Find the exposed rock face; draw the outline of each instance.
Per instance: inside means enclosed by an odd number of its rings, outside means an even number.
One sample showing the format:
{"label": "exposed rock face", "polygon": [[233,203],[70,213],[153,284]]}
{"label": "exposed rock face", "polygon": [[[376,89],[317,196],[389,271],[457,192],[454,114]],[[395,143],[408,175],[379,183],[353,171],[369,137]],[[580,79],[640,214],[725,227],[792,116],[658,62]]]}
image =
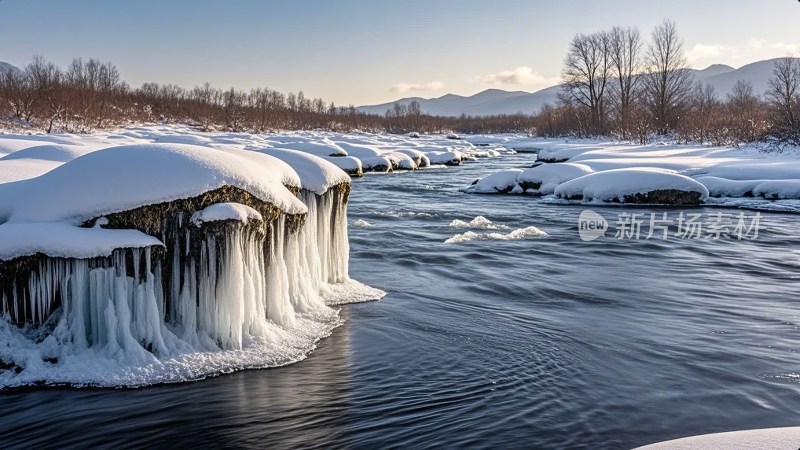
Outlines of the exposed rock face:
{"label": "exposed rock face", "polygon": [[534,182],[522,181],[523,182],[519,182],[519,185],[522,189],[524,192],[535,190],[539,190],[542,184],[542,183],[538,182]]}

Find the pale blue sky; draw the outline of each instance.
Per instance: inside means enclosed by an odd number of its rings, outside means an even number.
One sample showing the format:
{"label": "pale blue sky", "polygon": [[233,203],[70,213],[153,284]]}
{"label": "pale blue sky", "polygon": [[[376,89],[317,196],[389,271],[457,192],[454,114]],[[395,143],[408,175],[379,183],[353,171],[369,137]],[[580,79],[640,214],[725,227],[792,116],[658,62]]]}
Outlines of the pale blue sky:
{"label": "pale blue sky", "polygon": [[0,0],[0,60],[22,66],[37,52],[63,66],[74,57],[96,57],[116,63],[126,80],[136,87],[145,81],[173,82],[189,88],[206,80],[217,86],[246,88],[265,86],[286,92],[299,90],[341,104],[378,103],[412,95],[431,97],[450,92],[469,95],[490,87],[531,91],[551,85],[558,77],[569,39],[577,32],[589,32],[617,25],[637,25],[645,35],[664,18],[675,20],[693,66],[701,68],[716,62],[737,67],[753,61],[800,53],[800,4],[795,0],[670,0],[656,1],[610,0],[537,1],[509,0],[476,1],[472,0],[341,0],[337,1],[153,0]]}

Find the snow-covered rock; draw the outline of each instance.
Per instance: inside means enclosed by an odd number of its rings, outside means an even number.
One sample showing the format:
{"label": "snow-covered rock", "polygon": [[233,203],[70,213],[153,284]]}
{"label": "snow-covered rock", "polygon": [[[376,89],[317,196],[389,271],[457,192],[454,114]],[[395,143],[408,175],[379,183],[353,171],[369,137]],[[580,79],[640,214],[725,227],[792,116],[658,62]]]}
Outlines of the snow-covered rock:
{"label": "snow-covered rock", "polygon": [[349,183],[351,180],[347,173],[329,160],[306,153],[294,150],[276,149],[262,150],[266,154],[281,160],[288,164],[299,176],[302,188],[318,194],[322,194],[332,187],[341,184]]}
{"label": "snow-covered rock", "polygon": [[151,144],[145,145],[114,147],[90,153],[66,163],[39,177],[11,184],[0,184],[0,221],[29,222],[49,222],[62,221],[78,224],[92,218],[154,204],[196,196],[224,186],[238,187],[290,214],[302,214],[308,209],[285,185],[301,186],[300,178],[289,166],[277,159],[260,153],[231,149],[224,151],[184,144]]}
{"label": "snow-covered rock", "polygon": [[432,151],[426,152],[426,157],[427,155],[431,164],[442,164],[450,166],[454,166],[461,165],[463,160],[464,160],[464,156],[461,152],[453,150],[454,151]]}
{"label": "snow-covered rock", "polygon": [[567,181],[589,174],[593,172],[591,168],[583,164],[573,163],[554,163],[552,164],[544,164],[524,170],[519,176],[517,181],[523,190],[528,191],[537,192],[544,195],[552,194],[558,185]]}
{"label": "snow-covered rock", "polygon": [[524,172],[519,169],[509,169],[500,171],[478,180],[464,191],[468,193],[485,194],[495,194],[522,193],[523,191],[517,182],[518,176]]}
{"label": "snow-covered rock", "polygon": [[363,170],[361,162],[358,158],[347,156],[339,156],[337,157],[325,157],[326,160],[332,163],[343,171],[348,175],[352,177],[359,177],[363,176]]}
{"label": "snow-covered rock", "polygon": [[652,168],[633,168],[629,169],[618,169],[592,173],[561,184],[555,189],[554,193],[564,199],[605,202],[639,203],[681,205],[691,205],[698,204],[708,197],[708,191],[706,187],[694,179],[664,169]]}

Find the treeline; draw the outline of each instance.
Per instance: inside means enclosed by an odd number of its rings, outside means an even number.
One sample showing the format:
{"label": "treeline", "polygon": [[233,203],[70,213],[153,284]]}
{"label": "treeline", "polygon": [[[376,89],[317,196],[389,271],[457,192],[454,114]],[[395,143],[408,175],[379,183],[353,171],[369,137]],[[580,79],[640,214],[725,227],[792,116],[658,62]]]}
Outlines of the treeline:
{"label": "treeline", "polygon": [[7,119],[17,124],[46,131],[81,132],[136,123],[184,123],[205,131],[220,130],[260,133],[281,130],[323,129],[333,131],[437,132],[482,133],[523,132],[544,136],[609,136],[646,142],[654,135],[670,134],[684,141],[708,142],[719,145],[760,140],[771,137],[800,144],[800,59],[786,57],[777,61],[766,93],[754,92],[753,86],[742,80],[722,99],[712,86],[694,82],[674,23],[666,21],[654,29],[647,43],[638,29],[617,27],[596,33],[576,35],[570,43],[562,74],[562,87],[557,104],[544,106],[537,115],[513,115],[442,117],[425,114],[418,102],[396,104],[382,115],[361,113],[352,105],[344,107],[306,96],[302,92],[285,94],[266,88],[245,90],[215,88],[208,83],[188,89],[172,84],[147,83],[135,89],[125,82],[115,64],[94,59],[76,59],[66,68],[59,67],[37,55],[23,68],[0,71],[0,121]]}
{"label": "treeline", "polygon": [[689,67],[674,23],[666,20],[652,32],[649,42],[645,42],[638,29],[617,27],[610,30],[587,34],[578,34],[570,42],[562,73],[563,82],[557,105],[545,105],[533,119],[533,126],[538,134],[550,136],[573,135],[609,135],[646,142],[651,136],[671,134],[684,141],[708,142],[719,145],[754,141],[772,137],[800,144],[800,59],[786,57],[777,61],[766,93],[755,92],[750,82],[740,81],[723,99],[715,92],[713,86],[696,82]]}
{"label": "treeline", "polygon": [[123,80],[118,68],[110,62],[76,59],[64,69],[37,55],[24,68],[0,71],[0,116],[16,123],[50,132],[83,132],[135,123],[185,123],[206,131],[217,130],[260,133],[278,130],[324,129],[334,131],[358,130],[400,132],[439,132],[452,130],[464,133],[490,133],[526,130],[530,128],[531,118],[521,115],[486,117],[436,117],[424,114],[418,104],[397,106],[385,115],[363,114],[353,106],[340,107],[318,98],[307,98],[303,92],[285,94],[264,87],[247,91],[232,88],[225,90],[214,87],[208,83],[188,89],[172,84],[146,83],[135,89]]}

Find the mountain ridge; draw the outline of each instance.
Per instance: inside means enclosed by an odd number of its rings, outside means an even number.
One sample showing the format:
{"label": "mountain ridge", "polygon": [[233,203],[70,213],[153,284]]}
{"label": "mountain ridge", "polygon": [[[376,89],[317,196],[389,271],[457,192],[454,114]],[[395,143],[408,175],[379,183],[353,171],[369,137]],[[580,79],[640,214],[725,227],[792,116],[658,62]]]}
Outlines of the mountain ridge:
{"label": "mountain ridge", "polygon": [[[427,99],[419,96],[402,98],[392,102],[357,107],[358,111],[382,115],[396,103],[407,104],[413,101],[418,101],[423,112],[438,116],[459,116],[463,114],[474,116],[482,116],[519,113],[534,114],[546,103],[556,104],[560,85],[556,85],[532,92],[520,91],[510,91],[494,88],[487,89],[470,96],[449,94]],[[742,80],[749,81],[753,86],[754,93],[761,96],[765,92],[774,66],[774,62],[783,58],[776,58],[754,62],[737,68],[722,64],[713,64],[703,69],[692,69],[696,82],[706,83],[713,86],[718,97],[722,99],[731,92],[737,81]]]}

